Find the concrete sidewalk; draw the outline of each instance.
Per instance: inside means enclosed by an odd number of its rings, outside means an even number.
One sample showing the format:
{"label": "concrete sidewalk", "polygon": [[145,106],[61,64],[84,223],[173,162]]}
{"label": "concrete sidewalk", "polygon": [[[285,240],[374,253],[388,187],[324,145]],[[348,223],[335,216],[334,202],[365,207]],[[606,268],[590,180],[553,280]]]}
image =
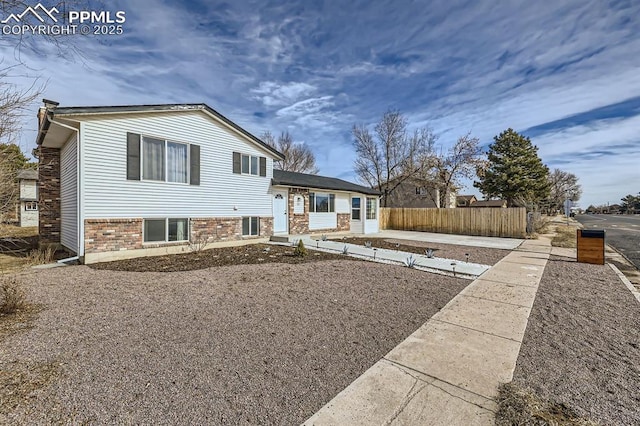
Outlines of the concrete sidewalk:
{"label": "concrete sidewalk", "polygon": [[551,248],[549,239],[525,241],[517,251],[513,251],[472,283],[427,322],[374,365],[315,414],[306,421],[304,425],[380,425],[403,424],[438,425],[464,424],[493,425],[496,408],[495,399],[500,384],[511,381],[529,315]]}
{"label": "concrete sidewalk", "polygon": [[372,261],[391,263],[404,264],[411,258],[415,263],[416,269],[422,269],[435,272],[440,271],[466,278],[473,279],[487,271],[491,266],[468,262],[436,257],[430,258],[424,255],[395,250],[376,248],[367,248],[361,245],[352,244],[333,240],[314,240],[310,238],[301,238],[307,248],[335,253],[341,253],[345,246],[348,251],[348,255],[363,258]]}

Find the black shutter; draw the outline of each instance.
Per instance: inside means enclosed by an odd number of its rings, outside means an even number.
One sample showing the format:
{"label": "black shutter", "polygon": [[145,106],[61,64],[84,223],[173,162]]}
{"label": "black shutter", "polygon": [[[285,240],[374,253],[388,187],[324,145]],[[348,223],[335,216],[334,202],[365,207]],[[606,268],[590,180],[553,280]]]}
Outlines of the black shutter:
{"label": "black shutter", "polygon": [[264,157],[260,157],[259,164],[259,170],[260,176],[265,177],[266,175],[266,158]]}
{"label": "black shutter", "polygon": [[199,145],[190,144],[190,185],[200,185],[200,149]]}
{"label": "black shutter", "polygon": [[127,180],[140,180],[140,135],[132,133],[127,133]]}
{"label": "black shutter", "polygon": [[238,174],[242,173],[241,172],[241,154],[236,152],[233,152],[233,173]]}

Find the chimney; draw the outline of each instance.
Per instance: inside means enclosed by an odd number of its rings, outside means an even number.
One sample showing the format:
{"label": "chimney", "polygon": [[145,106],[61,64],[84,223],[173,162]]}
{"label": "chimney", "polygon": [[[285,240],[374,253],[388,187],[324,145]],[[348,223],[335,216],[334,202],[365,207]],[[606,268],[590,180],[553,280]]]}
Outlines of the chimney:
{"label": "chimney", "polygon": [[43,121],[46,115],[47,111],[52,110],[53,110],[60,104],[57,102],[46,99],[43,99],[44,106],[40,107],[37,114],[39,128],[43,127],[42,126]]}

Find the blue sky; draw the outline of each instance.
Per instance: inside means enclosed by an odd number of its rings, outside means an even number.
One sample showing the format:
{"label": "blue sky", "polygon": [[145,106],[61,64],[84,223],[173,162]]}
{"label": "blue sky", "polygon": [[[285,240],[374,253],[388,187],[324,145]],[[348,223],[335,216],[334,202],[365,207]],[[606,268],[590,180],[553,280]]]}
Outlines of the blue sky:
{"label": "blue sky", "polygon": [[[495,135],[510,127],[531,137],[545,163],[552,169],[557,167],[576,174],[585,189],[581,205],[618,202],[624,194],[640,192],[640,2],[636,1],[411,1],[234,1],[230,2],[192,1],[188,3],[152,1],[108,2],[107,10],[125,10],[124,34],[97,39],[74,36],[73,41],[83,56],[58,55],[51,45],[31,39],[38,52],[23,50],[21,54],[30,75],[40,75],[47,84],[44,96],[67,106],[154,103],[206,103],[255,134],[289,130],[297,141],[308,144],[315,154],[321,174],[354,180],[351,130],[354,123],[374,124],[390,107],[404,113],[413,127],[430,126],[439,136],[438,142],[444,149],[469,131],[487,146]],[[24,123],[23,149],[31,150],[36,129],[34,104],[32,116]],[[4,65],[12,62],[14,55],[11,36],[0,36]],[[461,192],[476,193],[470,185]]]}

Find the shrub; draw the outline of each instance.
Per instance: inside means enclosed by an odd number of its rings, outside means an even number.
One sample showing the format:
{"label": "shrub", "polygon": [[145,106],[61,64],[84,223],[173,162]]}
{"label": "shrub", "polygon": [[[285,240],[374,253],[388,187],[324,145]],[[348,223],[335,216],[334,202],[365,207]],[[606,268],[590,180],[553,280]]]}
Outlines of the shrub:
{"label": "shrub", "polygon": [[301,238],[298,242],[294,251],[294,255],[298,257],[306,257],[308,254],[308,252]]}
{"label": "shrub", "polygon": [[53,262],[55,253],[55,249],[50,246],[46,248],[40,248],[32,250],[27,256],[27,260],[29,264],[34,265],[44,264]]}
{"label": "shrub", "polygon": [[25,305],[25,295],[16,278],[4,276],[5,277],[0,277],[0,314],[12,314],[14,313]]}

